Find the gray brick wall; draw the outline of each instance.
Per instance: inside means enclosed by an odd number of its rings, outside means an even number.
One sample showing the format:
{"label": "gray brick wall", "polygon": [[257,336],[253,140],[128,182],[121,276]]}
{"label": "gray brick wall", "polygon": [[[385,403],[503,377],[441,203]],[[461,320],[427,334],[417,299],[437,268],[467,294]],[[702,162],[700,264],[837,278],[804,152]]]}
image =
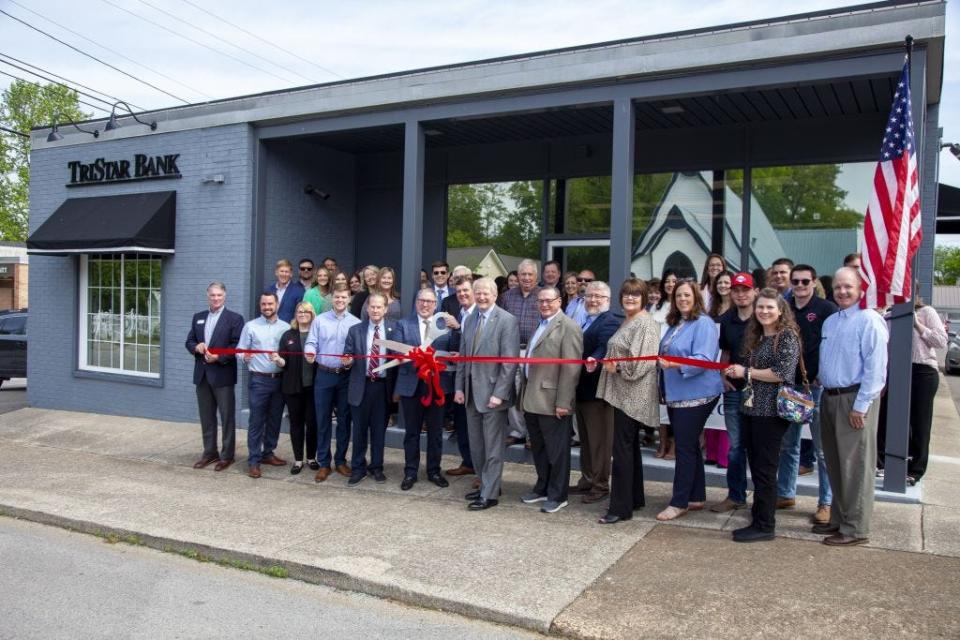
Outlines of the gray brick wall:
{"label": "gray brick wall", "polygon": [[[177,190],[176,254],[163,260],[162,333],[163,337],[161,386],[148,386],[123,381],[77,377],[78,258],[31,256],[28,403],[33,406],[195,422],[196,404],[192,381],[193,361],[183,346],[192,314],[205,307],[205,286],[213,279],[223,280],[228,286],[228,306],[246,315],[249,306],[252,187],[251,129],[247,124],[181,132],[157,133],[134,138],[34,151],[31,158],[31,232],[37,229],[65,199],[164,190]],[[180,153],[178,163],[183,179],[67,188],[69,161],[131,158],[135,153],[158,154]],[[201,184],[201,177],[223,173],[225,184]]]}

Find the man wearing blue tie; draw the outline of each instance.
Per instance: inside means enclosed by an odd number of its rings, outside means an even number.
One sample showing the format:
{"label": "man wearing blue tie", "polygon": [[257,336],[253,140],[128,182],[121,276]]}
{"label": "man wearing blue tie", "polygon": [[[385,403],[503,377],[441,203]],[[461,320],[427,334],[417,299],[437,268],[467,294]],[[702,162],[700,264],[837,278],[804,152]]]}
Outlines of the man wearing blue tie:
{"label": "man wearing blue tie", "polygon": [[431,266],[433,286],[434,294],[435,292],[438,308],[444,299],[451,295],[452,291],[449,285],[449,265],[444,261],[435,261]]}

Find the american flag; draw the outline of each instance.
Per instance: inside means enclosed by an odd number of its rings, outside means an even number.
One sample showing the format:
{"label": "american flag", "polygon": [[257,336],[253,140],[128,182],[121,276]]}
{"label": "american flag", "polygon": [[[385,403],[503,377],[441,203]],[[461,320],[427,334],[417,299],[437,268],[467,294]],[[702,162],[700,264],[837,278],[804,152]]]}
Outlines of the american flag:
{"label": "american flag", "polygon": [[866,212],[861,263],[861,273],[865,295],[861,305],[867,308],[877,308],[909,300],[911,295],[911,261],[922,239],[919,191],[919,179],[911,108],[910,85],[910,62],[907,54],[897,85],[880,152],[880,156],[874,177],[874,186]]}

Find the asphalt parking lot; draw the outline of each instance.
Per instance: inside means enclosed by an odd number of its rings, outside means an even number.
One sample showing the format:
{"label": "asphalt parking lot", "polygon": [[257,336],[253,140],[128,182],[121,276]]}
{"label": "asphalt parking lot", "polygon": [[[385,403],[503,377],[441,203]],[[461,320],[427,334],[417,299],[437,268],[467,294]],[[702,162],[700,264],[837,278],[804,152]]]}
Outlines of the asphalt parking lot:
{"label": "asphalt parking lot", "polygon": [[26,407],[26,396],[27,382],[26,378],[15,378],[3,382],[2,387],[0,387],[0,415]]}

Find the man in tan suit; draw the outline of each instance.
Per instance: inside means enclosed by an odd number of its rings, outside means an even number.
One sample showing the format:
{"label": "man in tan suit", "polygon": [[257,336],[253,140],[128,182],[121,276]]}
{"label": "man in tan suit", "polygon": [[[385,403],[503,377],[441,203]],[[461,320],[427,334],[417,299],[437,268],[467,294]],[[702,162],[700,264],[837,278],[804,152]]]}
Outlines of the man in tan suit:
{"label": "man in tan suit", "polygon": [[[529,504],[543,502],[541,512],[554,513],[567,505],[571,455],[570,444],[576,387],[581,368],[579,364],[522,364],[523,370],[520,407],[523,411],[529,434],[538,480],[532,491],[522,497],[522,501]],[[544,287],[536,294],[541,320],[528,345],[527,356],[533,358],[551,358],[578,359],[582,357],[582,335],[580,327],[562,312],[559,291],[553,287]]]}

